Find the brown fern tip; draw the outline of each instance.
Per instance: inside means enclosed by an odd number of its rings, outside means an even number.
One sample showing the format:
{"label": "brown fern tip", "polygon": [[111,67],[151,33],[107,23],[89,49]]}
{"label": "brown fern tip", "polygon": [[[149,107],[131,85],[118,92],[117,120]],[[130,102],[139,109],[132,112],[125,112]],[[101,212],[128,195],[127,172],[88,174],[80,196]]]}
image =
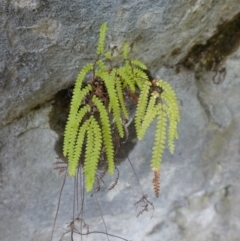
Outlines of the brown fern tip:
{"label": "brown fern tip", "polygon": [[155,196],[158,197],[159,197],[160,188],[160,184],[159,180],[160,178],[160,174],[159,170],[155,170],[154,173],[154,177],[152,181],[154,186]]}

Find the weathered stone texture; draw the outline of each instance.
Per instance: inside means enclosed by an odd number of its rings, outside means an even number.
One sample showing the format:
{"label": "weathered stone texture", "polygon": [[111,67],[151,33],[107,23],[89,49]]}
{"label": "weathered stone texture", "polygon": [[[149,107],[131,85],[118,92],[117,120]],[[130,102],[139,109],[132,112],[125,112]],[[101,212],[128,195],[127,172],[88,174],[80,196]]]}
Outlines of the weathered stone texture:
{"label": "weathered stone texture", "polygon": [[[152,174],[149,163],[155,128],[152,124],[143,142],[138,142],[129,156],[133,164],[144,191],[155,206],[154,216],[151,220],[152,210],[138,217],[133,204],[141,198],[142,192],[127,160],[121,162],[119,183],[112,191],[106,191],[112,182],[108,176],[98,197],[109,232],[133,240],[157,241],[161,240],[192,241],[235,241],[239,240],[240,220],[240,134],[240,76],[239,72],[240,50],[227,57],[221,64],[226,72],[217,71],[217,75],[224,73],[219,84],[214,84],[216,70],[208,70],[201,68],[188,70],[178,62],[188,57],[188,52],[194,45],[203,44],[217,31],[217,26],[231,19],[240,12],[240,6],[238,0],[214,1],[195,0],[167,1],[118,1],[8,0],[0,2],[0,136],[0,237],[1,241],[20,240],[44,241],[49,239],[56,209],[59,192],[63,176],[59,176],[53,169],[53,163],[56,157],[55,146],[61,129],[53,131],[52,123],[54,95],[60,90],[72,84],[80,68],[86,63],[94,60],[98,28],[106,20],[110,28],[107,37],[109,47],[117,46],[116,55],[125,40],[131,44],[133,56],[145,62],[150,68],[154,76],[168,80],[176,92],[179,100],[181,115],[180,131],[175,154],[165,153],[161,171],[161,193],[158,199],[154,198],[152,186]],[[57,227],[67,227],[66,223],[72,220],[73,179],[68,178],[63,193]],[[90,226],[91,230],[104,230],[99,215],[99,211],[94,197],[87,196],[85,202],[85,220]],[[85,240],[96,241],[107,240],[105,235],[89,235]],[[56,228],[54,240],[59,240],[64,230]],[[56,114],[56,123],[62,122],[61,115]],[[62,240],[71,240],[68,235]]]}
{"label": "weathered stone texture", "polygon": [[[155,70],[163,64],[170,65],[177,62],[184,57],[191,47],[197,43],[204,43],[216,30],[216,26],[225,21],[232,18],[240,9],[239,5],[237,0],[230,0],[220,3],[216,1],[179,1],[175,2],[167,1],[138,1],[134,2],[124,1],[58,1],[2,0],[0,7],[0,48],[2,57],[0,62],[1,116],[1,126],[8,123],[36,105],[52,98],[53,94],[73,82],[79,69],[87,62],[94,60],[97,32],[102,22],[107,21],[111,29],[108,34],[111,46],[117,46],[120,50],[124,40],[133,46],[133,55],[143,61],[150,67]],[[173,57],[172,55],[177,49],[178,55]]]}

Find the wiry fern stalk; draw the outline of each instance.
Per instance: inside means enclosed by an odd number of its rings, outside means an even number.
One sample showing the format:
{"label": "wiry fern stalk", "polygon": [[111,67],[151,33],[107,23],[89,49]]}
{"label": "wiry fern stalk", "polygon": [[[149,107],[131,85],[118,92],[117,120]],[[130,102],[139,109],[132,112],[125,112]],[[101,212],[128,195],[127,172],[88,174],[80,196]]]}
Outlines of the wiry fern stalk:
{"label": "wiry fern stalk", "polygon": [[[75,176],[78,167],[80,163],[84,165],[85,185],[87,191],[92,191],[94,184],[98,165],[100,158],[106,157],[109,174],[113,174],[115,169],[114,156],[115,153],[113,141],[112,130],[117,130],[119,140],[124,137],[124,128],[122,120],[129,117],[128,111],[125,101],[126,97],[132,100],[135,105],[137,100],[135,120],[135,126],[138,139],[142,139],[153,120],[157,118],[157,127],[152,155],[151,166],[155,176],[153,182],[156,196],[159,196],[159,173],[162,157],[167,142],[170,153],[174,153],[174,140],[178,138],[177,127],[180,120],[177,99],[175,93],[170,85],[166,82],[162,80],[156,80],[150,81],[146,73],[147,68],[140,60],[130,60],[129,55],[130,49],[128,44],[124,43],[122,56],[124,60],[123,65],[117,68],[112,68],[112,53],[104,51],[107,26],[106,22],[101,26],[97,49],[97,57],[95,63],[85,65],[77,77],[73,92],[69,114],[64,134],[63,154],[68,160],[68,171],[70,176]],[[85,80],[89,72],[92,72],[92,79]],[[111,68],[105,63],[107,59],[110,64]],[[134,99],[129,97],[133,95]]]}

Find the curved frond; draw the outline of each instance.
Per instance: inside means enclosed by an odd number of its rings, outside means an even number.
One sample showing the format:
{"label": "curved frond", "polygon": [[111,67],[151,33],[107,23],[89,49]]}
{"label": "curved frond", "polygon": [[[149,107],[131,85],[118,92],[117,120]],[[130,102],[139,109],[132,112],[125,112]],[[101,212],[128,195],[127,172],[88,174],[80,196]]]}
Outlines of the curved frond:
{"label": "curved frond", "polygon": [[127,110],[123,95],[123,87],[121,82],[119,78],[121,77],[116,77],[116,83],[115,81],[116,86],[116,90],[118,99],[119,99],[120,107],[122,111],[125,118],[128,119],[129,119],[129,117],[128,110]]}
{"label": "curved frond", "polygon": [[138,138],[139,136],[139,132],[141,128],[142,121],[144,118],[147,106],[149,93],[150,86],[150,82],[146,81],[142,90],[139,97],[136,111],[135,120],[135,125]]}
{"label": "curved frond", "polygon": [[[78,98],[79,92],[81,90],[82,84],[86,76],[89,72],[93,70],[93,65],[94,64],[90,63],[86,65],[85,65],[80,72],[77,77],[74,88],[73,92],[72,103],[74,98]],[[77,97],[74,97],[75,96]]]}
{"label": "curved frond", "polygon": [[173,121],[170,121],[168,132],[168,145],[170,153],[173,154],[174,152],[175,147],[174,140],[175,138],[176,140],[178,136],[177,131],[177,122],[175,120],[171,120]]}
{"label": "curved frond", "polygon": [[100,28],[99,39],[97,49],[97,54],[99,55],[103,54],[104,50],[105,40],[106,32],[108,28],[106,22],[102,24]]}
{"label": "curved frond", "polygon": [[178,105],[177,98],[175,93],[170,84],[165,81],[161,80],[158,80],[156,84],[158,86],[162,88],[163,89],[163,93],[161,94],[161,98],[164,99],[164,100],[170,108],[171,112],[171,113],[174,117],[178,123],[180,121],[180,117]]}
{"label": "curved frond", "polygon": [[73,91],[72,97],[70,105],[70,109],[69,116],[70,117],[74,116],[78,110],[85,96],[90,92],[92,88],[89,84],[82,89],[82,84],[87,74],[92,70],[93,70],[93,64],[88,64],[84,66],[78,75],[76,81]]}
{"label": "curved frond", "polygon": [[83,107],[74,115],[69,115],[64,134],[63,153],[64,156],[70,158],[70,159],[73,157],[75,141],[76,141],[76,137],[79,130],[80,125],[84,117],[90,110],[90,106],[88,105],[87,105]]}
{"label": "curved frond", "polygon": [[108,165],[108,172],[112,175],[114,172],[115,167],[114,162],[114,151],[112,137],[111,132],[111,128],[109,119],[109,115],[106,109],[101,101],[95,96],[93,96],[92,101],[99,111],[100,115],[102,129],[102,133],[104,146],[106,153]]}
{"label": "curved frond", "polygon": [[177,139],[177,127],[178,123],[175,118],[174,120],[172,113],[171,115],[171,108],[169,108],[169,106],[165,104],[165,105],[162,106],[163,109],[166,113],[167,117],[169,121],[168,132],[168,145],[170,153],[173,154],[175,148],[174,139]]}
{"label": "curved frond", "polygon": [[85,156],[84,169],[85,179],[85,183],[86,191],[88,192],[92,190],[94,183],[96,173],[101,151],[102,143],[102,135],[100,127],[98,123],[93,116],[91,116],[90,121],[89,127],[87,131],[87,139]]}
{"label": "curved frond", "polygon": [[79,108],[82,103],[83,100],[86,96],[91,90],[91,86],[89,85],[86,86],[86,87],[81,90],[75,91],[73,92],[75,92],[72,98],[70,106],[70,111],[65,129],[64,135],[63,154],[66,158],[68,146],[69,141],[71,138],[72,134],[74,134],[73,132],[77,131],[79,129],[76,129],[78,126],[81,120],[80,117],[83,118],[87,111],[85,107],[81,110],[80,111],[81,113],[84,112],[83,116],[77,117]]}
{"label": "curved frond", "polygon": [[105,64],[102,60],[98,60],[96,63],[96,65],[102,70],[100,71],[107,72],[107,68]]}
{"label": "curved frond", "polygon": [[155,106],[156,102],[156,98],[160,95],[158,93],[154,92],[151,95],[146,111],[146,114],[144,116],[143,123],[142,121],[141,127],[138,133],[138,139],[141,140],[144,136],[147,129],[156,116],[158,111],[157,107]]}
{"label": "curved frond", "polygon": [[173,154],[175,147],[174,143],[174,139],[178,139],[177,126],[180,120],[180,116],[178,106],[177,98],[170,84],[162,80],[157,81],[157,85],[163,89],[163,93],[161,94],[161,98],[165,103],[165,110],[167,114],[167,116],[169,120],[168,139],[168,146],[171,154],[172,153]]}
{"label": "curved frond", "polygon": [[89,84],[87,84],[83,89],[79,89],[79,90],[73,92],[72,101],[71,99],[70,108],[70,114],[71,116],[77,113],[79,109],[80,105],[81,107],[82,102],[87,95],[92,89],[91,85]]}
{"label": "curved frond", "polygon": [[178,124],[180,120],[180,118],[178,106],[178,104],[176,100],[170,95],[165,91],[161,94],[161,98],[165,103],[165,104],[169,110],[169,119],[171,120],[175,120]]}
{"label": "curved frond", "polygon": [[133,74],[135,82],[141,91],[144,87],[144,83],[146,82],[149,82],[149,79],[146,73],[142,70],[137,68],[133,68]]}
{"label": "curved frond", "polygon": [[[121,67],[116,70],[118,75],[120,76],[123,83],[124,87],[129,87],[129,88],[132,93],[135,92],[135,83],[132,77],[132,73],[131,70],[132,72],[130,65],[129,66],[126,62],[125,64],[124,67]],[[125,61],[127,62],[129,61]]]}
{"label": "curved frond", "polygon": [[131,63],[136,66],[140,68],[140,69],[147,70],[147,66],[143,63],[141,61],[137,60],[133,59],[135,60],[131,60]]}
{"label": "curved frond", "polygon": [[96,76],[100,77],[104,82],[108,93],[110,102],[109,104],[113,112],[114,119],[116,123],[116,124],[120,137],[122,137],[124,136],[124,132],[123,127],[121,120],[121,111],[119,105],[119,100],[117,97],[115,86],[116,74],[116,72],[114,68],[109,75],[107,72],[96,71]]}
{"label": "curved frond", "polygon": [[158,104],[160,108],[159,107],[157,122],[157,127],[154,144],[153,149],[153,151],[151,163],[151,167],[153,171],[157,171],[160,169],[160,165],[162,160],[162,155],[164,151],[166,139],[166,135],[167,119],[166,113],[164,112],[162,107],[161,104]]}
{"label": "curved frond", "polygon": [[81,157],[83,144],[85,137],[86,133],[89,128],[90,121],[88,120],[84,122],[84,123],[81,127],[78,133],[77,137],[76,144],[74,140],[74,145],[73,145],[68,157],[68,171],[70,176],[74,176],[76,175],[76,171],[78,166],[80,157]]}

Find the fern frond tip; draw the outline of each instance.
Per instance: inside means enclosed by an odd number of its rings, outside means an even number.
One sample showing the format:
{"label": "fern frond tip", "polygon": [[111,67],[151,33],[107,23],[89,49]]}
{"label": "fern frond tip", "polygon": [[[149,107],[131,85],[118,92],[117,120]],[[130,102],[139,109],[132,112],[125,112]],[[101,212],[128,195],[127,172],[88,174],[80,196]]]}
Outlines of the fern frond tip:
{"label": "fern frond tip", "polygon": [[106,22],[102,24],[100,28],[99,39],[97,49],[97,54],[99,55],[103,54],[104,50],[105,40],[106,35],[106,31],[108,30],[107,24]]}

